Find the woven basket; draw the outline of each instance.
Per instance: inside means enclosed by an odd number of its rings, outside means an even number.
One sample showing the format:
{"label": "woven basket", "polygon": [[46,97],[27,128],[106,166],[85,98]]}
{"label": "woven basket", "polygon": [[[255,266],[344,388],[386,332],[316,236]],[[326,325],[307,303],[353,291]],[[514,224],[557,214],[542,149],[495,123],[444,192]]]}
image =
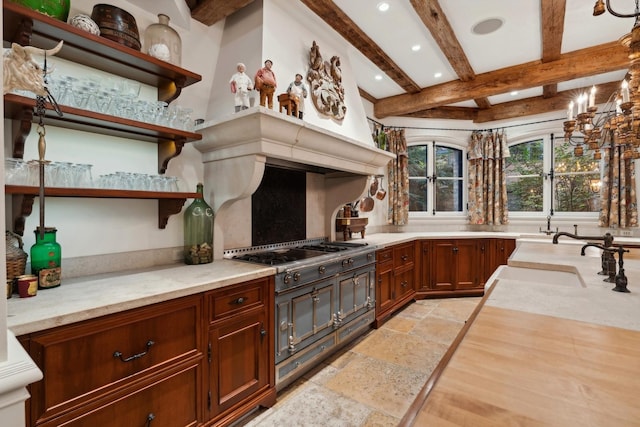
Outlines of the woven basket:
{"label": "woven basket", "polygon": [[18,235],[10,231],[6,231],[6,271],[7,281],[12,281],[14,278],[25,274],[27,255],[23,250],[23,244],[21,236]]}

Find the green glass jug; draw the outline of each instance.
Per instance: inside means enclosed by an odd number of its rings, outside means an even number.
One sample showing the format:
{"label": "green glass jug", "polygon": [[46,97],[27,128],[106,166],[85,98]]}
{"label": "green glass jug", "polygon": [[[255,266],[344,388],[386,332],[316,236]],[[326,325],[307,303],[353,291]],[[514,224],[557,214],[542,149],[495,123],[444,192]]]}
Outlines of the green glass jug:
{"label": "green glass jug", "polygon": [[30,248],[31,268],[32,274],[36,275],[38,279],[38,289],[46,289],[56,287],[61,284],[61,246],[56,240],[57,229],[52,227],[45,227],[43,236],[40,235],[40,226],[35,229],[35,235],[36,243]]}
{"label": "green glass jug", "polygon": [[65,22],[67,21],[68,16],[70,9],[70,0],[11,0],[12,2],[17,3],[31,9]]}
{"label": "green glass jug", "polygon": [[203,184],[198,182],[196,192],[202,196],[195,199],[192,203],[186,210],[184,216],[184,258],[186,264],[201,264],[213,262],[213,223],[214,217],[212,208],[206,202],[203,197]]}

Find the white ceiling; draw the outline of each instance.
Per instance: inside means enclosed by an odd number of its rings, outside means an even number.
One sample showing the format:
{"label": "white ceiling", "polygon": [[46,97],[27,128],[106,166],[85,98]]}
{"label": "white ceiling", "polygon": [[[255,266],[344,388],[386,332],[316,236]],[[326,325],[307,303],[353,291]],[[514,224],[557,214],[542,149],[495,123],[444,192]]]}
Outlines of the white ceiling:
{"label": "white ceiling", "polygon": [[[506,67],[541,60],[542,50],[541,0],[440,0],[439,4],[446,16],[476,75]],[[383,0],[334,0],[335,4],[341,9],[413,80],[422,88],[456,80],[458,77],[408,0],[384,0],[391,6],[387,12],[379,12],[376,6]],[[615,41],[632,29],[635,20],[615,17],[608,13],[596,17],[592,15],[595,0],[566,0],[562,53]],[[402,94],[406,92],[354,47],[350,52],[351,64],[357,76],[359,87],[376,99]],[[595,84],[622,80],[626,71],[621,71],[558,83],[558,91],[577,89]],[[513,95],[508,93],[490,97],[491,105],[541,95],[543,87],[532,87]],[[487,18],[498,18],[504,21],[503,27],[491,34],[477,35],[470,31],[474,25]],[[631,0],[613,0],[612,5],[617,12],[632,13],[636,3]],[[453,104],[457,106],[476,107],[472,100]],[[422,48],[417,53],[410,49],[416,43]],[[438,72],[443,74],[438,78],[433,76]],[[382,80],[375,80],[376,75],[382,76]]]}

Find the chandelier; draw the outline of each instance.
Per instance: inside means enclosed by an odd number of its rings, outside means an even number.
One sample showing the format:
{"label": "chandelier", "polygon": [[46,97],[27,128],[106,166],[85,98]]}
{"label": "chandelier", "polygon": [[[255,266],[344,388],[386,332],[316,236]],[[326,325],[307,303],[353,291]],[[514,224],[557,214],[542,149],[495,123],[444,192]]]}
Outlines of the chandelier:
{"label": "chandelier", "polygon": [[[565,140],[574,145],[574,156],[579,157],[584,154],[584,148],[593,152],[594,160],[600,160],[602,156],[600,149],[605,148],[617,148],[621,150],[621,157],[627,159],[640,157],[640,24],[639,20],[640,14],[639,0],[635,0],[635,14],[619,14],[610,8],[609,0],[606,0],[606,10],[614,16],[624,18],[632,17],[636,18],[632,31],[619,39],[620,43],[629,49],[629,81],[625,78],[618,89],[611,94],[602,111],[598,115],[595,103],[595,87],[592,87],[590,93],[582,93],[575,102],[571,100],[567,112],[567,120],[563,123]],[[605,13],[605,1],[597,0],[594,9],[593,15],[597,16]]]}

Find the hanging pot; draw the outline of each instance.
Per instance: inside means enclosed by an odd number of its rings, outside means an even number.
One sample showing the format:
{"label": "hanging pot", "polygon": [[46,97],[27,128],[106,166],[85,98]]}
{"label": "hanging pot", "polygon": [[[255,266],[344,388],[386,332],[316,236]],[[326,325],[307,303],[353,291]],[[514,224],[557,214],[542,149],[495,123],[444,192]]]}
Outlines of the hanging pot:
{"label": "hanging pot", "polygon": [[[375,196],[378,200],[383,200],[386,196],[386,191],[380,184],[380,187],[376,193]],[[382,181],[382,177],[380,181],[381,183]]]}
{"label": "hanging pot", "polygon": [[374,179],[370,186],[369,194],[372,196],[376,195],[376,193],[378,189],[379,183],[377,177],[374,177]]}
{"label": "hanging pot", "polygon": [[369,196],[366,196],[360,200],[360,210],[363,212],[369,212],[373,210],[374,204],[375,203],[373,198]]}

